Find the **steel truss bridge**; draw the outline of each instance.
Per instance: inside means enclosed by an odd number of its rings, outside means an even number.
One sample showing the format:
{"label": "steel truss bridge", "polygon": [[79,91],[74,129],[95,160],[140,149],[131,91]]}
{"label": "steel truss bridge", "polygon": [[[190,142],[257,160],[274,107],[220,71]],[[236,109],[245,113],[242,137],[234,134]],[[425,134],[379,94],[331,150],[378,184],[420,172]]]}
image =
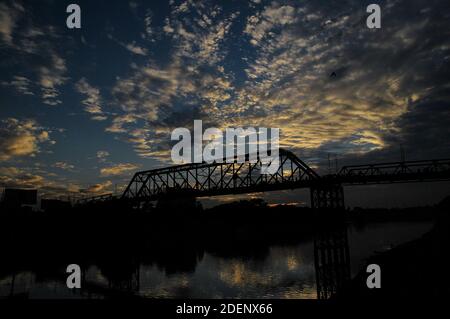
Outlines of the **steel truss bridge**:
{"label": "steel truss bridge", "polygon": [[[247,154],[244,162],[236,160],[219,162],[186,164],[151,170],[136,172],[120,199],[139,203],[181,197],[201,197],[283,190],[302,188],[309,188],[311,195],[311,207],[316,208],[345,208],[343,186],[348,185],[380,184],[410,182],[441,181],[450,180],[450,159],[396,162],[364,165],[344,166],[338,173],[321,176],[291,152],[280,148],[278,170],[272,175],[261,174],[262,162],[258,156],[252,162]],[[89,198],[84,201],[89,202]]]}

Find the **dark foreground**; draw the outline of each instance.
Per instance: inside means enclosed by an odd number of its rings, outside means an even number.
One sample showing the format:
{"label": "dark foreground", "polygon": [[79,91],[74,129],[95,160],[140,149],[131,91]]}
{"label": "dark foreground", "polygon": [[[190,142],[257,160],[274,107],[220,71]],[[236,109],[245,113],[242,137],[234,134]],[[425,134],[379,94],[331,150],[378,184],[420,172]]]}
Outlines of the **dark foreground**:
{"label": "dark foreground", "polygon": [[[105,282],[92,281],[89,273],[83,273],[83,291],[68,296],[78,298],[118,298],[126,300],[142,297],[177,298],[317,298],[319,288],[326,292],[325,296],[334,302],[345,300],[400,297],[413,298],[420,296],[432,298],[445,298],[448,294],[448,256],[449,239],[448,206],[444,203],[437,207],[379,212],[356,211],[348,212],[326,211],[321,212],[291,207],[269,207],[257,202],[243,202],[208,210],[156,210],[145,213],[128,209],[116,203],[39,214],[20,212],[2,214],[1,221],[4,230],[0,234],[2,261],[0,265],[0,280],[29,272],[34,274],[36,281],[45,283],[56,282],[63,286],[67,276],[65,269],[68,264],[77,263],[85,270],[95,267]],[[374,222],[380,225],[393,221],[417,223],[434,221],[434,229],[422,238],[380,254],[364,262],[379,263],[382,268],[382,290],[368,290],[365,284],[366,274],[355,269],[353,260],[348,259],[347,224],[352,223],[352,229],[364,228]],[[199,272],[199,266],[205,275],[212,268],[227,286],[217,288],[207,280],[197,284],[200,290],[194,290],[184,282]],[[157,295],[141,286],[146,276],[151,288],[161,284],[159,274],[163,274],[166,285]],[[350,257],[370,243],[362,236],[356,238],[357,246],[349,250]],[[16,299],[34,297],[16,290],[2,296]],[[332,263],[318,264],[316,258],[321,255],[330,255]],[[386,229],[380,226],[376,241],[382,240]],[[352,273],[358,275],[350,282]],[[324,277],[317,276],[319,269]],[[176,282],[176,287],[166,288]]]}
{"label": "dark foreground", "polygon": [[450,255],[450,219],[448,209],[437,216],[432,230],[418,239],[406,243],[386,252],[368,258],[367,264],[378,264],[382,270],[382,289],[367,289],[366,281],[367,273],[362,271],[354,278],[336,298],[351,300],[408,300],[447,301],[450,296]]}

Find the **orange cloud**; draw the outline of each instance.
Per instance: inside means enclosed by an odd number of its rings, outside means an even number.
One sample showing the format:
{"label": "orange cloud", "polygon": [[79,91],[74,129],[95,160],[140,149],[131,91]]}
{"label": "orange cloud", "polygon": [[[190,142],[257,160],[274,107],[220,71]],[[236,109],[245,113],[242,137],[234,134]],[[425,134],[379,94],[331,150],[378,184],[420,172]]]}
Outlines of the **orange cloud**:
{"label": "orange cloud", "polygon": [[30,120],[20,121],[14,118],[10,118],[1,121],[3,126],[0,130],[0,161],[5,161],[17,156],[33,156],[39,152],[39,144],[49,140],[49,133],[38,126],[34,120]]}
{"label": "orange cloud", "polygon": [[103,167],[100,171],[101,176],[115,176],[123,174],[125,172],[136,170],[139,166],[129,163],[124,163],[122,164],[117,164],[117,165],[104,168]]}

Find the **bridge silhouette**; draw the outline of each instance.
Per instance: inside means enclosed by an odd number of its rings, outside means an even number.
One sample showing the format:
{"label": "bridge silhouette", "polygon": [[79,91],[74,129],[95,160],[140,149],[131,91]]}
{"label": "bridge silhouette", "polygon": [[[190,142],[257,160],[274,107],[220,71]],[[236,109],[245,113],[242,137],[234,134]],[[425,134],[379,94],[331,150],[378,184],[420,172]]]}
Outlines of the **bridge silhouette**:
{"label": "bridge silhouette", "polygon": [[[244,161],[237,161],[236,156],[233,161],[226,160],[222,162],[185,164],[162,168],[136,172],[123,193],[120,199],[138,204],[145,202],[184,197],[204,197],[306,188],[310,188],[311,202],[311,208],[345,208],[343,186],[352,185],[379,184],[443,181],[450,180],[450,159],[393,162],[361,165],[344,166],[338,173],[321,176],[289,150],[279,149],[279,166],[277,171],[272,175],[261,174],[262,161],[257,155],[255,160],[247,154]],[[78,203],[82,204],[108,200],[113,198],[112,194],[108,194],[84,199]]]}

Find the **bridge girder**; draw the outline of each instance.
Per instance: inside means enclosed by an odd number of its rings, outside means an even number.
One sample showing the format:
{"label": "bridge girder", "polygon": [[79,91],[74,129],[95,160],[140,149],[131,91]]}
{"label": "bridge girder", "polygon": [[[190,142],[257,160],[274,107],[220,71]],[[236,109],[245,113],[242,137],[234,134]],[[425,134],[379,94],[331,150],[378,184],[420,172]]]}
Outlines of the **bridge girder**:
{"label": "bridge girder", "polygon": [[[437,181],[450,181],[450,159],[396,162],[362,165],[345,166],[336,174],[320,176],[307,165],[291,152],[280,148],[279,155],[280,165],[276,173],[272,175],[261,175],[261,161],[250,162],[247,154],[243,163],[235,162],[187,164],[138,172],[134,175],[121,197],[124,201],[147,202],[170,196],[178,196],[199,197],[260,192],[301,188],[310,188],[311,194],[311,207],[316,208],[344,208],[343,185],[383,184],[393,183]],[[115,197],[109,195],[97,196],[79,201],[79,205],[93,202],[104,201]]]}
{"label": "bridge girder", "polygon": [[238,163],[236,159],[232,162],[187,164],[139,172],[135,174],[123,194],[121,198],[139,201],[156,200],[164,195],[174,193],[178,196],[186,196],[199,197],[230,194],[236,194],[307,187],[314,181],[320,178],[318,174],[292,153],[280,148],[279,155],[279,168],[273,175],[261,174],[262,163],[258,156],[255,162],[248,161],[249,155],[245,157],[246,161]]}
{"label": "bridge girder", "polygon": [[368,184],[376,184],[397,183],[431,181],[441,181],[450,180],[450,159],[437,159],[433,160],[409,161],[372,164],[344,166],[337,175],[325,176],[324,179],[334,180],[335,182],[349,185]]}

